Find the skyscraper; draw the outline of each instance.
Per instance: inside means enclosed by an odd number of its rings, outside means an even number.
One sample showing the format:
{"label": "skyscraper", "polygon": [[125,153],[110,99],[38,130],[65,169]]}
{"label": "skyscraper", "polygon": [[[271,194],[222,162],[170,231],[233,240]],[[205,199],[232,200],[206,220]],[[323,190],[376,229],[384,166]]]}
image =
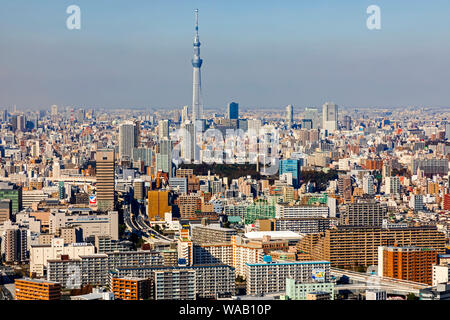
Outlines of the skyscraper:
{"label": "skyscraper", "polygon": [[198,30],[198,8],[195,11],[195,16],[196,20],[195,25],[195,34],[193,46],[194,46],[194,55],[192,60],[193,72],[193,91],[192,114],[192,121],[194,122],[199,119],[202,119],[203,115],[203,105],[201,99],[201,71],[200,71],[203,61],[200,57],[200,45]]}
{"label": "skyscraper", "polygon": [[288,105],[286,108],[286,121],[288,128],[291,128],[293,123],[293,107],[292,105]]}
{"label": "skyscraper", "polygon": [[317,129],[318,127],[318,110],[315,108],[310,108],[306,107],[304,113],[304,120],[311,120],[312,125],[311,129]]}
{"label": "skyscraper", "polygon": [[239,117],[239,104],[234,102],[232,102],[228,104],[227,111],[228,115],[228,119],[236,119],[236,121]]}
{"label": "skyscraper", "polygon": [[323,105],[323,129],[327,131],[328,133],[332,133],[337,130],[338,108],[337,104],[332,103],[328,102]]}
{"label": "skyscraper", "polygon": [[169,138],[169,120],[160,120],[158,124],[158,131],[159,138],[160,140]]}
{"label": "skyscraper", "polygon": [[119,156],[121,159],[126,157],[131,159],[132,155],[132,151],[134,147],[137,147],[137,129],[134,123],[128,122],[130,123],[124,123],[120,125],[119,130]]}
{"label": "skyscraper", "polygon": [[168,140],[169,139],[165,139],[160,141],[159,146],[159,151],[156,157],[156,163],[157,171],[161,171],[165,172],[169,174],[169,177],[172,177],[172,148],[173,144],[172,141]]}
{"label": "skyscraper", "polygon": [[98,150],[96,156],[96,189],[98,208],[101,211],[108,211],[114,209],[114,202],[115,198],[114,194],[115,188],[115,153],[113,149],[106,149],[102,150]]}

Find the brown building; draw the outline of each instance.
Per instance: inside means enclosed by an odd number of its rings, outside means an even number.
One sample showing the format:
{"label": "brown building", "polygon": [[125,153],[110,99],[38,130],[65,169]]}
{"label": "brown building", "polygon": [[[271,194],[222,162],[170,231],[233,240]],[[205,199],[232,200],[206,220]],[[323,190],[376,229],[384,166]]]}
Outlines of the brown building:
{"label": "brown building", "polygon": [[149,299],[151,296],[151,284],[150,279],[129,277],[122,278],[112,278],[112,290],[114,295],[117,299],[128,300],[140,300]]}
{"label": "brown building", "polygon": [[10,220],[10,218],[12,211],[12,201],[9,199],[4,199],[0,201],[0,224],[1,224],[6,221]]}
{"label": "brown building", "polygon": [[352,268],[359,266],[378,265],[378,246],[411,246],[434,249],[439,254],[444,254],[446,241],[444,233],[438,231],[436,227],[423,226],[419,227],[397,228],[363,227],[343,226],[339,226],[321,233],[308,234],[300,240],[297,246],[300,250],[310,254],[313,260],[322,260],[329,261],[333,267]]}
{"label": "brown building", "polygon": [[99,211],[107,211],[114,210],[115,204],[115,151],[113,150],[106,149],[104,150],[98,150],[96,156],[96,191],[98,207]]}
{"label": "brown building", "polygon": [[437,263],[437,254],[436,250],[424,248],[412,247],[379,247],[378,250],[379,275],[392,278],[413,281],[432,285],[432,277],[433,269],[432,265]]}
{"label": "brown building", "polygon": [[168,212],[172,212],[172,208],[169,205],[169,191],[149,191],[148,196],[148,215],[149,219],[153,220],[160,219],[164,219],[164,214]]}
{"label": "brown building", "polygon": [[38,279],[15,279],[15,300],[61,300],[61,286],[59,283]]}

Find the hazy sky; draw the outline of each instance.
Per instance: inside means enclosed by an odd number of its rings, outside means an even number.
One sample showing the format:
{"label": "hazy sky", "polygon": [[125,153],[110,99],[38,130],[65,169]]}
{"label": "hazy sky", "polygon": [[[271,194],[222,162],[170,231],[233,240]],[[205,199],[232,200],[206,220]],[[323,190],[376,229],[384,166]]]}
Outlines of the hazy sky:
{"label": "hazy sky", "polygon": [[[202,68],[203,98],[205,105],[221,108],[232,100],[243,106],[283,107],[291,103],[297,108],[320,105],[329,100],[343,106],[380,106],[415,105],[450,106],[450,2],[446,0],[421,1],[407,0],[304,1],[300,0],[203,0],[199,1],[179,0],[71,0],[2,0],[0,7],[0,106],[43,107],[52,104],[78,106],[149,106],[178,107],[191,104],[192,92],[193,10],[199,7],[201,52],[204,63]],[[366,26],[366,8],[372,4],[381,6],[381,31],[369,31]],[[71,3],[81,7],[81,30],[67,30],[66,25],[66,9]]]}

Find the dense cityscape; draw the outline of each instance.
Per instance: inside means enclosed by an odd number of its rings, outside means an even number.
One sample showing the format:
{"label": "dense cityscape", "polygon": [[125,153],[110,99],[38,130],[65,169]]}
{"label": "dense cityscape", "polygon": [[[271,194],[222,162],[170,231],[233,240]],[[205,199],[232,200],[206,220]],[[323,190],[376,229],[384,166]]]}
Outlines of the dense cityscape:
{"label": "dense cityscape", "polygon": [[318,107],[289,105],[274,109],[240,106],[239,101],[224,101],[221,108],[205,108],[203,102],[198,11],[196,9],[192,65],[192,104],[173,108],[112,108],[51,105],[38,109],[3,107],[0,125],[0,184],[1,300],[399,300],[450,300],[450,294],[450,108],[426,106],[354,107],[317,99]]}

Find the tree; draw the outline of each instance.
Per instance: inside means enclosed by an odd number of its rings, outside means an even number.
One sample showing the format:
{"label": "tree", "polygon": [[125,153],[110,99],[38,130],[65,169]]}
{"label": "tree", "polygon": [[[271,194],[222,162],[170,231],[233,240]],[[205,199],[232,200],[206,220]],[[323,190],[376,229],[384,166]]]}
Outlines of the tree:
{"label": "tree", "polygon": [[407,296],[407,300],[418,300],[418,297],[413,293],[409,293]]}

